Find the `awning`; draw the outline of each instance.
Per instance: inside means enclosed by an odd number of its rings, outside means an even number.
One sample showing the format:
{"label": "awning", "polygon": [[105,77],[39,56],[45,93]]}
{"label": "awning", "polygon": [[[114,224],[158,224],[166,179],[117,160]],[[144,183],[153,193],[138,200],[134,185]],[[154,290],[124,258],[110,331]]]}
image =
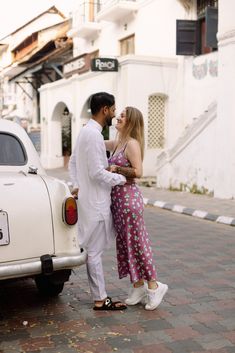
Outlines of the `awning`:
{"label": "awning", "polygon": [[9,81],[14,81],[20,78],[20,77],[24,77],[27,73],[27,77],[28,76],[42,69],[43,65],[41,64],[39,65],[37,65],[31,68],[28,68],[24,66],[22,71],[21,71],[17,73],[13,76],[10,79],[9,77]]}
{"label": "awning", "polygon": [[5,68],[2,72],[3,75],[8,77],[9,79],[10,80],[16,76],[20,74],[26,70],[26,67],[24,66],[12,65],[12,66]]}
{"label": "awning", "polygon": [[[47,66],[47,68],[51,67],[50,68],[56,71],[56,66],[53,62],[57,57],[59,57],[63,58],[63,53],[67,53],[68,51],[72,49],[72,42],[68,41],[64,47],[62,47],[56,48],[49,53],[47,54],[42,55],[40,59],[33,63],[27,65],[27,63],[26,62],[24,66],[18,66],[19,70],[19,72],[12,73],[10,77],[9,76],[9,81],[16,80],[27,75],[28,76],[30,76],[30,74],[33,74]],[[62,66],[65,60],[66,59],[62,60],[61,64]],[[63,75],[61,72],[61,77],[63,77]],[[51,59],[52,62],[50,62]]]}

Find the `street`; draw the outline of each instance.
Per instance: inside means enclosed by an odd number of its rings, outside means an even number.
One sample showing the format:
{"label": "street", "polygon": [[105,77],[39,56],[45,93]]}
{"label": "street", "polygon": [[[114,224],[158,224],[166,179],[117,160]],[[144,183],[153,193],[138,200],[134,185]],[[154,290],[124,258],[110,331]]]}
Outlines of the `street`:
{"label": "street", "polygon": [[[235,30],[235,0],[101,0],[69,0],[17,1],[2,1],[0,28],[0,265],[0,353],[235,353],[235,153],[235,118]],[[98,310],[98,300],[103,309],[114,302],[130,300],[131,278],[118,279],[115,241],[103,254],[104,285],[100,255],[108,241],[110,205],[117,233],[128,236],[127,241],[118,239],[119,272],[126,274],[132,267],[134,281],[145,275],[150,280],[148,294],[147,309],[155,307],[153,311],[145,310],[145,303],[139,303],[124,310]],[[160,306],[156,307],[168,287],[162,285],[156,286],[151,253],[142,218],[142,208],[157,270],[157,281],[169,286]],[[144,286],[136,290],[132,304],[145,295]],[[128,251],[128,265],[124,262]]]}
{"label": "street", "polygon": [[[47,300],[39,297],[33,281],[29,279],[0,283],[0,353],[21,353],[25,352],[46,353],[102,353],[115,351],[125,353],[185,353],[189,352],[200,353],[235,353],[235,239],[234,228],[146,206],[145,215],[147,227],[151,236],[158,273],[159,280],[169,285],[169,290],[159,308],[152,312],[145,311],[141,304],[120,312],[93,312],[90,298],[85,265],[73,274],[61,295],[56,299]],[[108,293],[112,298],[125,300],[129,287],[129,279],[118,280],[114,245],[104,256],[104,265]]]}

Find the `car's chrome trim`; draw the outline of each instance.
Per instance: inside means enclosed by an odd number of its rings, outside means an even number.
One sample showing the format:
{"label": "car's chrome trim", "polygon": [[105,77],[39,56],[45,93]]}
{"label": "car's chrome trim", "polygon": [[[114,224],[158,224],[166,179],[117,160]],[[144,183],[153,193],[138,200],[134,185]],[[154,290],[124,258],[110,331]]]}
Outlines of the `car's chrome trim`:
{"label": "car's chrome trim", "polygon": [[[23,263],[21,262],[17,264],[0,265],[0,280],[20,277],[24,277],[33,276],[42,273],[42,265],[40,260],[36,260],[34,261],[28,261]],[[78,267],[86,262],[87,254],[85,250],[77,255],[69,256],[70,255],[64,256],[52,257],[53,265],[53,269],[54,271],[66,269],[72,269]]]}

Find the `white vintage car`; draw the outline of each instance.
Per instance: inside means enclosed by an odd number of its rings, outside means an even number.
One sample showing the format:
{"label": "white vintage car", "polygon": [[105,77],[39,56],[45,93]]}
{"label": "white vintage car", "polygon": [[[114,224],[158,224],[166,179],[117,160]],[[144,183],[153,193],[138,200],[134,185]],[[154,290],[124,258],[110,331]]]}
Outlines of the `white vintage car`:
{"label": "white vintage car", "polygon": [[51,296],[57,295],[62,291],[65,281],[68,281],[72,269],[85,263],[87,255],[85,251],[79,247],[77,236],[77,214],[76,201],[72,196],[66,183],[47,175],[40,164],[39,157],[30,139],[24,129],[15,123],[0,118],[0,280],[22,277],[34,277],[39,292]]}

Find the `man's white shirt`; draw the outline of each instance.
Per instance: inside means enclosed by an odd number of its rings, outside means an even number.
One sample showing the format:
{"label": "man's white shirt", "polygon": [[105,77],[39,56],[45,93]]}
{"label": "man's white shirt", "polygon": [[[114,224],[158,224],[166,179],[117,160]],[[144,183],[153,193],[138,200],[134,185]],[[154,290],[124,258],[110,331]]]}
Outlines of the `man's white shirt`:
{"label": "man's white shirt", "polygon": [[108,232],[112,232],[112,220],[110,207],[111,203],[111,190],[112,186],[125,184],[126,178],[119,174],[108,172],[106,169],[108,165],[105,146],[102,134],[102,126],[91,118],[86,125],[82,128],[77,139],[75,148],[71,156],[69,164],[70,177],[74,187],[79,187],[78,200],[78,222],[79,238],[80,244],[85,246],[89,242],[89,238],[98,221],[105,221],[106,231]]}

